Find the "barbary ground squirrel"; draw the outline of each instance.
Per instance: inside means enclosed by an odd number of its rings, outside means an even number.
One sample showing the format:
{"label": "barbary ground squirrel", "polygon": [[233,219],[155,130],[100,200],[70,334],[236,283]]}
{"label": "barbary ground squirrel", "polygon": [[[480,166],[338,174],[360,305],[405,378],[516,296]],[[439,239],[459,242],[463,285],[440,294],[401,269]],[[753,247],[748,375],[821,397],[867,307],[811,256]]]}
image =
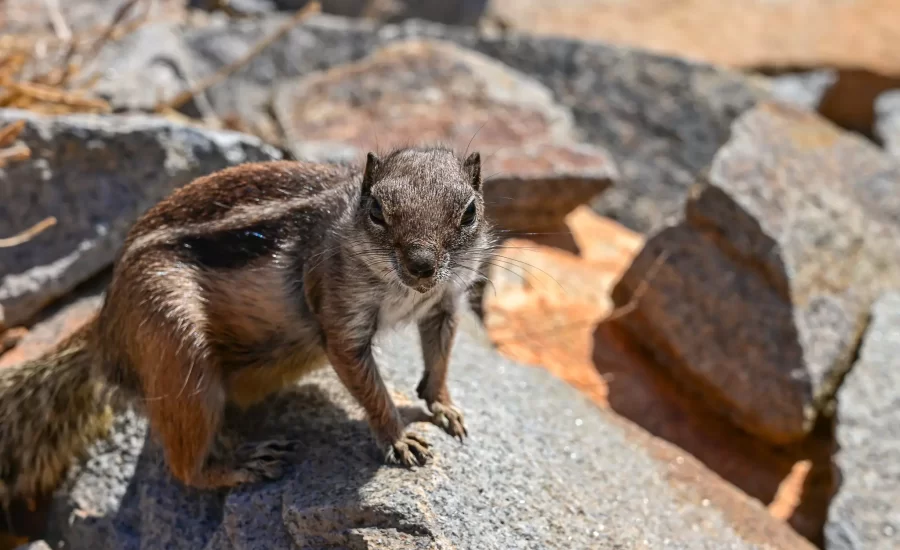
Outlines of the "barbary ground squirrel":
{"label": "barbary ground squirrel", "polygon": [[485,219],[480,156],[477,152],[463,158],[444,148],[403,148],[382,156],[369,152],[363,172],[348,165],[279,161],[246,164],[198,178],[154,206],[134,223],[116,259],[102,309],[87,325],[43,357],[0,372],[0,504],[55,490],[74,459],[109,430],[113,403],[133,403],[148,419],[151,433],[160,441],[171,474],[188,486],[212,489],[279,477],[288,455],[281,440],[252,445],[224,460],[215,459],[225,404],[246,408],[312,371],[329,364],[366,412],[371,431],[387,462],[409,466],[425,464],[431,455],[427,441],[406,431],[373,357],[372,340],[378,330],[409,321],[418,324],[425,370],[417,389],[437,424],[461,441],[467,434],[461,412],[454,406],[446,384],[448,360],[456,330],[457,309],[480,274],[492,246],[490,223]]}

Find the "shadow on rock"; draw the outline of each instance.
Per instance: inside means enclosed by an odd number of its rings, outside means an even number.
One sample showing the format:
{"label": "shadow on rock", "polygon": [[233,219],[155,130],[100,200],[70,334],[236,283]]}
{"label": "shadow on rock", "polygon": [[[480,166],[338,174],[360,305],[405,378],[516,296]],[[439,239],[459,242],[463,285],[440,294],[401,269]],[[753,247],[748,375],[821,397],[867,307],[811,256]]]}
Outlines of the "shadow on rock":
{"label": "shadow on rock", "polygon": [[[381,461],[367,424],[362,418],[351,418],[329,391],[313,382],[283,392],[264,403],[242,412],[231,409],[226,412],[224,431],[239,436],[241,443],[283,438],[299,442],[296,458],[279,481],[249,484],[231,490],[207,491],[188,488],[172,479],[156,440],[145,437],[134,470],[120,492],[98,487],[94,494],[122,494],[114,512],[91,517],[90,503],[80,502],[71,512],[54,516],[80,518],[68,526],[55,525],[63,531],[52,533],[51,540],[66,540],[74,548],[221,548],[226,547],[309,548],[354,547],[354,541],[367,526],[381,527],[383,523],[397,523],[363,497],[363,490],[381,466]],[[401,407],[401,413],[409,422],[425,418],[424,410],[413,407]],[[286,528],[272,528],[279,522]]]}
{"label": "shadow on rock", "polygon": [[823,416],[805,439],[797,443],[780,447],[768,444],[736,428],[719,414],[701,397],[689,393],[658,366],[619,329],[609,324],[601,323],[594,332],[594,365],[608,385],[608,404],[616,413],[640,426],[652,434],[674,444],[699,460],[723,478],[766,505],[773,516],[784,520],[813,543],[821,546],[823,529],[831,497],[838,482],[838,474],[832,458],[836,450],[833,420]]}

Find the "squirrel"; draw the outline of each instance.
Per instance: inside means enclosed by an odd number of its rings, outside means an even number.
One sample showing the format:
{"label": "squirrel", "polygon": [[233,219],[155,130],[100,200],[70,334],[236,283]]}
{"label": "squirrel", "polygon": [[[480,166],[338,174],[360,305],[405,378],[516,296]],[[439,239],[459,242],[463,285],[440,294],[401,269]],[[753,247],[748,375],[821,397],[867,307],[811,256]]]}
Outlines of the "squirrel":
{"label": "squirrel", "polygon": [[217,454],[225,405],[244,409],[328,364],[363,409],[385,464],[424,466],[432,456],[428,441],[406,429],[373,359],[373,338],[379,330],[405,323],[417,324],[425,370],[415,391],[430,409],[432,421],[462,442],[468,434],[462,413],[452,400],[447,385],[448,362],[457,327],[458,313],[471,287],[480,280],[493,243],[491,223],[485,218],[480,155],[436,147],[402,147],[385,154],[367,153],[363,171],[352,165],[280,160],[232,166],[198,178],[171,193],[134,222],[114,260],[111,277],[100,310],[84,326],[44,356],[0,371],[0,503],[33,498],[57,488],[75,459],[83,456],[92,442],[107,435],[118,403],[131,404],[147,418],[150,432],[160,442],[169,472],[185,486],[213,490],[282,477],[290,447],[281,439],[250,444],[222,458]]}

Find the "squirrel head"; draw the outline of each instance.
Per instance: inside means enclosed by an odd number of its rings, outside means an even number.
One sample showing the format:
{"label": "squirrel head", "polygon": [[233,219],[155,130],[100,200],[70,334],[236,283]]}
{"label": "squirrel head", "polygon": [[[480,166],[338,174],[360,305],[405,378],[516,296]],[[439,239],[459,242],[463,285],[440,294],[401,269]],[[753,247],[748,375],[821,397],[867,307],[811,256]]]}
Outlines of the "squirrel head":
{"label": "squirrel head", "polygon": [[463,159],[450,150],[439,148],[404,148],[381,157],[368,152],[361,188],[360,200],[355,221],[364,239],[355,246],[367,266],[388,282],[396,282],[420,292],[426,292],[442,284],[473,281],[489,250],[488,229],[483,198],[480,153],[474,152]]}

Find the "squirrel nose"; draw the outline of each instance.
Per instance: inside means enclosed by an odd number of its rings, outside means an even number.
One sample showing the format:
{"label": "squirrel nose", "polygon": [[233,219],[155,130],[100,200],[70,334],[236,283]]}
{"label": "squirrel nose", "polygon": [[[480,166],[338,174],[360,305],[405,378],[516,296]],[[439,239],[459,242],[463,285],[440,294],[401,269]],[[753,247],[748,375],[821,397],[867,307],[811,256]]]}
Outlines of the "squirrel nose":
{"label": "squirrel nose", "polygon": [[436,269],[436,255],[434,251],[428,248],[422,247],[411,247],[405,251],[403,260],[405,267],[412,276],[419,278],[428,278],[434,276]]}

